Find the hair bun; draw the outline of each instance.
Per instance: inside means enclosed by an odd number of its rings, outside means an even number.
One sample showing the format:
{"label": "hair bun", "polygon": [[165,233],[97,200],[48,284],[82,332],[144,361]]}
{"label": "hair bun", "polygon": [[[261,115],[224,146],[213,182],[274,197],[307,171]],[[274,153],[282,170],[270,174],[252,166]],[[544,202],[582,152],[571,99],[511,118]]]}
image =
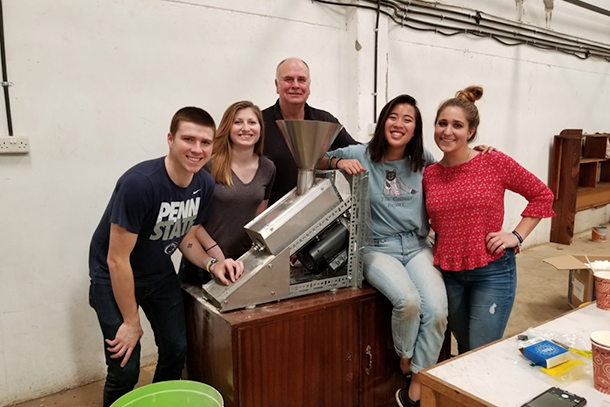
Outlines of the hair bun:
{"label": "hair bun", "polygon": [[472,103],[479,100],[483,95],[483,88],[479,86],[470,86],[466,88],[457,92],[455,96],[456,98],[466,100]]}

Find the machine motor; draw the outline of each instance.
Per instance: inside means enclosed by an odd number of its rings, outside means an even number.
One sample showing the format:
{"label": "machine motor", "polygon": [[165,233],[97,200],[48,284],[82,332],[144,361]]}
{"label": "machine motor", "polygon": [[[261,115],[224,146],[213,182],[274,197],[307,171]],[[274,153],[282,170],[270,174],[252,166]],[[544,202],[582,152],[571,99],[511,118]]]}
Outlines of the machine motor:
{"label": "machine motor", "polygon": [[347,264],[347,254],[349,239],[349,229],[344,223],[344,218],[341,218],[326,230],[317,236],[300,251],[297,254],[297,258],[306,269],[313,274],[320,274],[326,271],[333,274],[342,268]]}

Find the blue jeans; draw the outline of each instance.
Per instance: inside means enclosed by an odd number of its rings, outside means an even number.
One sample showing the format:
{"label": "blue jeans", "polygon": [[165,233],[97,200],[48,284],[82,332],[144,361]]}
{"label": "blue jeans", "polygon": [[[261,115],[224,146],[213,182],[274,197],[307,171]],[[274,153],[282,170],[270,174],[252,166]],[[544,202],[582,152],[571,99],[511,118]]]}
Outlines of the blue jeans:
{"label": "blue jeans", "polygon": [[431,366],[437,362],[442,345],[447,324],[447,303],[446,292],[441,273],[433,265],[433,256],[431,246],[427,239],[419,237],[410,232],[406,232],[388,238],[375,241],[373,245],[366,247],[364,258],[364,278],[391,301],[393,307],[391,321],[393,342],[397,354],[402,358],[411,359],[411,369],[414,374],[425,368]]}
{"label": "blue jeans", "polygon": [[460,354],[479,347],[501,338],[504,333],[514,302],[517,281],[515,255],[514,250],[508,248],[503,256],[487,265],[470,270],[458,271],[442,271],[447,291],[449,308],[449,327],[458,341],[458,350]]}
{"label": "blue jeans", "polygon": [[[172,380],[180,380],[186,357],[187,346],[185,317],[182,293],[176,274],[172,274],[153,284],[143,287],[136,287],[135,291],[136,301],[144,312],[153,330],[156,344],[158,348],[158,360],[153,382]],[[137,344],[126,366],[121,369],[122,358],[116,359],[110,359],[111,354],[107,349],[107,345],[104,341],[104,346],[107,368],[107,376],[104,389],[103,407],[108,407],[116,400],[133,389],[139,379],[141,344]],[[114,339],[119,328],[123,321],[120,311],[115,301],[111,286],[91,282],[89,294],[90,305],[95,309],[102,331],[104,339]]]}

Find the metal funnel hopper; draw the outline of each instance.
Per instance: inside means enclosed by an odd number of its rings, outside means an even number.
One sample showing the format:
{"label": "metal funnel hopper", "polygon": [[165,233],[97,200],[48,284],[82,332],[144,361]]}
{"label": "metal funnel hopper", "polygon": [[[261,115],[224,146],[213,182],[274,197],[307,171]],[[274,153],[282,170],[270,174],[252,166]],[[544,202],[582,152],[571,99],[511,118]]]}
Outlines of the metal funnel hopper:
{"label": "metal funnel hopper", "polygon": [[341,124],[329,122],[306,120],[277,120],[276,122],[292,154],[298,168],[297,191],[297,195],[301,195],[308,191],[313,185],[315,180],[315,169],[319,162],[339,133],[343,127]]}

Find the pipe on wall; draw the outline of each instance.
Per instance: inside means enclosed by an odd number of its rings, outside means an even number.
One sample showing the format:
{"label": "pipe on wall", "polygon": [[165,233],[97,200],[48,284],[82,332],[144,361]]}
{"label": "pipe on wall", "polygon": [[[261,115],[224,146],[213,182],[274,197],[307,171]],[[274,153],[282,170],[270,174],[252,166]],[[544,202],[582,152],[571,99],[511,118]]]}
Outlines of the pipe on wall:
{"label": "pipe on wall", "polygon": [[6,61],[5,48],[5,40],[3,18],[3,7],[2,0],[0,0],[0,56],[2,75],[2,82],[1,84],[4,90],[4,95],[8,133],[9,136],[13,136],[13,130],[9,94],[9,87],[11,84],[8,80],[7,65]]}
{"label": "pipe on wall", "polygon": [[[319,3],[372,10],[377,11],[380,5],[382,6],[378,12],[387,16],[395,23],[404,27],[420,31],[426,31],[448,36],[467,34],[479,37],[491,38],[507,46],[525,45],[540,49],[564,53],[582,59],[592,57],[603,58],[610,63],[610,47],[605,44],[560,33],[546,29],[529,26],[479,11],[463,8],[419,1],[383,0],[362,0],[358,4],[324,0],[311,0]],[[370,6],[366,3],[375,3],[375,6]]]}

